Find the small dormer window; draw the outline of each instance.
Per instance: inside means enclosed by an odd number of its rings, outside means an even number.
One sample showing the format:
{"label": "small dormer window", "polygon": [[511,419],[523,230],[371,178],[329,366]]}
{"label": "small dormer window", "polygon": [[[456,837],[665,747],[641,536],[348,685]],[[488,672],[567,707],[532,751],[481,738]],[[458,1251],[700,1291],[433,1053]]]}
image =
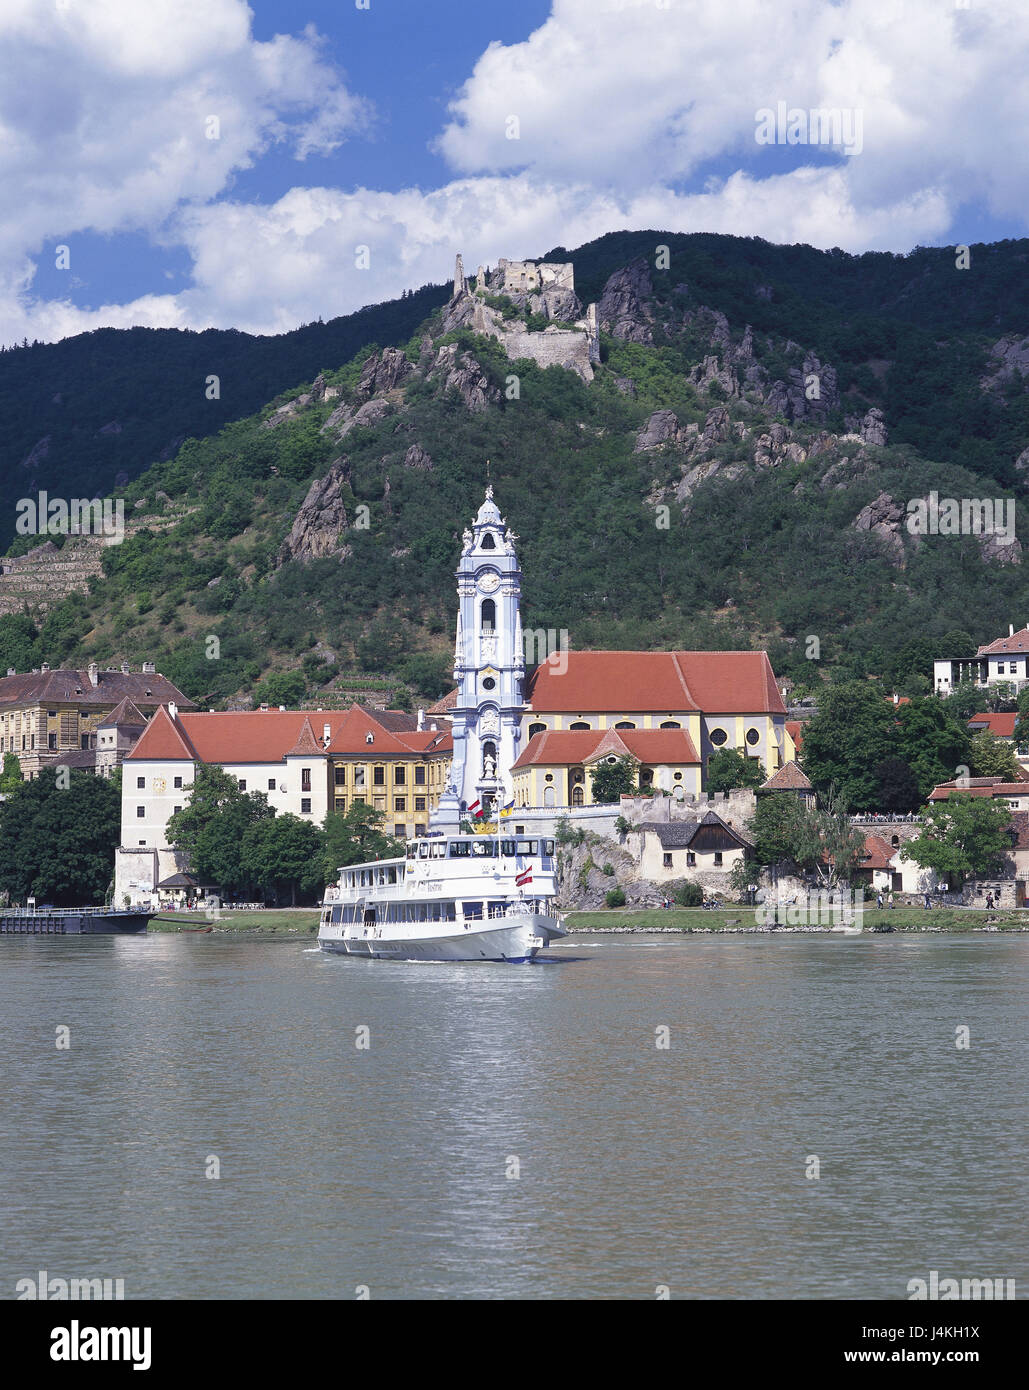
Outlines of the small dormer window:
{"label": "small dormer window", "polygon": [[366,744],[370,745],[374,743],[374,735],[371,731],[366,734]]}

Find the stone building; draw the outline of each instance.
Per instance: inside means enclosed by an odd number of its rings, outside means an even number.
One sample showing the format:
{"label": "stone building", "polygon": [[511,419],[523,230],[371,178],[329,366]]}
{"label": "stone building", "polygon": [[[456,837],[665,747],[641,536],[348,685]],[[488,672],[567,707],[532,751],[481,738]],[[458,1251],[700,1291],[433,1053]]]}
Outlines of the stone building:
{"label": "stone building", "polygon": [[[84,670],[43,668],[22,675],[9,668],[6,678],[0,678],[0,755],[11,752],[18,756],[24,778],[34,778],[44,766],[56,763],[95,766],[100,727],[127,698],[135,708],[136,714],[149,716],[162,704],[175,703],[179,709],[190,710],[196,708],[169,679],[156,672],[153,663],[144,663],[140,672],[132,672],[126,663],[119,668],[102,670],[93,662]],[[94,754],[84,761],[80,754]]]}
{"label": "stone building", "polygon": [[153,901],[159,885],[191,868],[167,841],[167,824],[171,815],[185,806],[198,764],[217,765],[236,778],[242,791],[263,793],[276,813],[288,812],[320,826],[329,810],[345,813],[359,801],[385,813],[384,832],[402,837],[423,835],[446,782],[452,748],[450,733],[437,727],[421,728],[416,718],[399,711],[371,711],[356,705],[345,711],[302,711],[270,710],[183,714],[173,705],[160,707],[123,764],[121,844],[116,854],[116,902]]}

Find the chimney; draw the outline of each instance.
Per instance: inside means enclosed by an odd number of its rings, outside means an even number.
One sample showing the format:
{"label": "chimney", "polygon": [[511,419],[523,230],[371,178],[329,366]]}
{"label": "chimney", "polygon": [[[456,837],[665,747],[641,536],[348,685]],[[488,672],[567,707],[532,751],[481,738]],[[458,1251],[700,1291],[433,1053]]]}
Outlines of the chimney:
{"label": "chimney", "polygon": [[424,726],[425,712],[423,708],[419,708],[417,712],[417,731],[424,731]]}
{"label": "chimney", "polygon": [[40,670],[44,673],[46,673],[50,671],[49,663],[43,662]]}
{"label": "chimney", "polygon": [[169,702],[168,707],[167,706],[169,715],[173,721],[177,718],[177,705],[173,702]]}
{"label": "chimney", "polygon": [[1009,624],[1009,637],[1014,635],[1014,628],[1013,624]]}
{"label": "chimney", "polygon": [[269,711],[269,705],[265,703],[260,705],[260,711],[265,712]]}
{"label": "chimney", "polygon": [[329,723],[325,723],[323,726],[323,741],[326,746],[329,744],[331,736],[331,727]]}
{"label": "chimney", "polygon": [[285,712],[287,706],[280,704],[278,708],[280,712]]}
{"label": "chimney", "polygon": [[96,662],[90,662],[88,668],[88,677],[91,685],[95,687],[98,685],[98,666]]}
{"label": "chimney", "polygon": [[13,667],[9,667],[7,670],[7,675],[12,676],[16,674],[16,669]]}

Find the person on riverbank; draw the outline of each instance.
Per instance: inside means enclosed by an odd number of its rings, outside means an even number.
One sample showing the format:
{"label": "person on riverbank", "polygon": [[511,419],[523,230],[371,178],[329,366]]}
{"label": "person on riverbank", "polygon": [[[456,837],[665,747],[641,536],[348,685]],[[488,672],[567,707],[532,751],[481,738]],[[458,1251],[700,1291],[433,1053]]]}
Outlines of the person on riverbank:
{"label": "person on riverbank", "polygon": [[877,906],[878,910],[882,911],[884,903],[883,895],[881,891],[879,891],[876,898]]}
{"label": "person on riverbank", "polygon": [[888,906],[889,910],[894,910],[894,896],[892,891],[890,891],[888,899]]}

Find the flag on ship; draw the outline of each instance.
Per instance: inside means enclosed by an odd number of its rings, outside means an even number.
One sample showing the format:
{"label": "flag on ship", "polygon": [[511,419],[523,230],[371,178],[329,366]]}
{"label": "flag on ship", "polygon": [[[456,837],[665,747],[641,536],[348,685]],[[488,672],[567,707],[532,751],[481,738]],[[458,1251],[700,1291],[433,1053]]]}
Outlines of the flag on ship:
{"label": "flag on ship", "polygon": [[516,877],[516,886],[521,887],[532,883],[532,871],[530,866],[519,873]]}
{"label": "flag on ship", "polygon": [[468,806],[468,813],[477,816],[482,816],[481,800],[477,800]]}
{"label": "flag on ship", "polygon": [[502,807],[500,812],[501,816],[509,816],[515,805],[513,795],[510,800]]}

